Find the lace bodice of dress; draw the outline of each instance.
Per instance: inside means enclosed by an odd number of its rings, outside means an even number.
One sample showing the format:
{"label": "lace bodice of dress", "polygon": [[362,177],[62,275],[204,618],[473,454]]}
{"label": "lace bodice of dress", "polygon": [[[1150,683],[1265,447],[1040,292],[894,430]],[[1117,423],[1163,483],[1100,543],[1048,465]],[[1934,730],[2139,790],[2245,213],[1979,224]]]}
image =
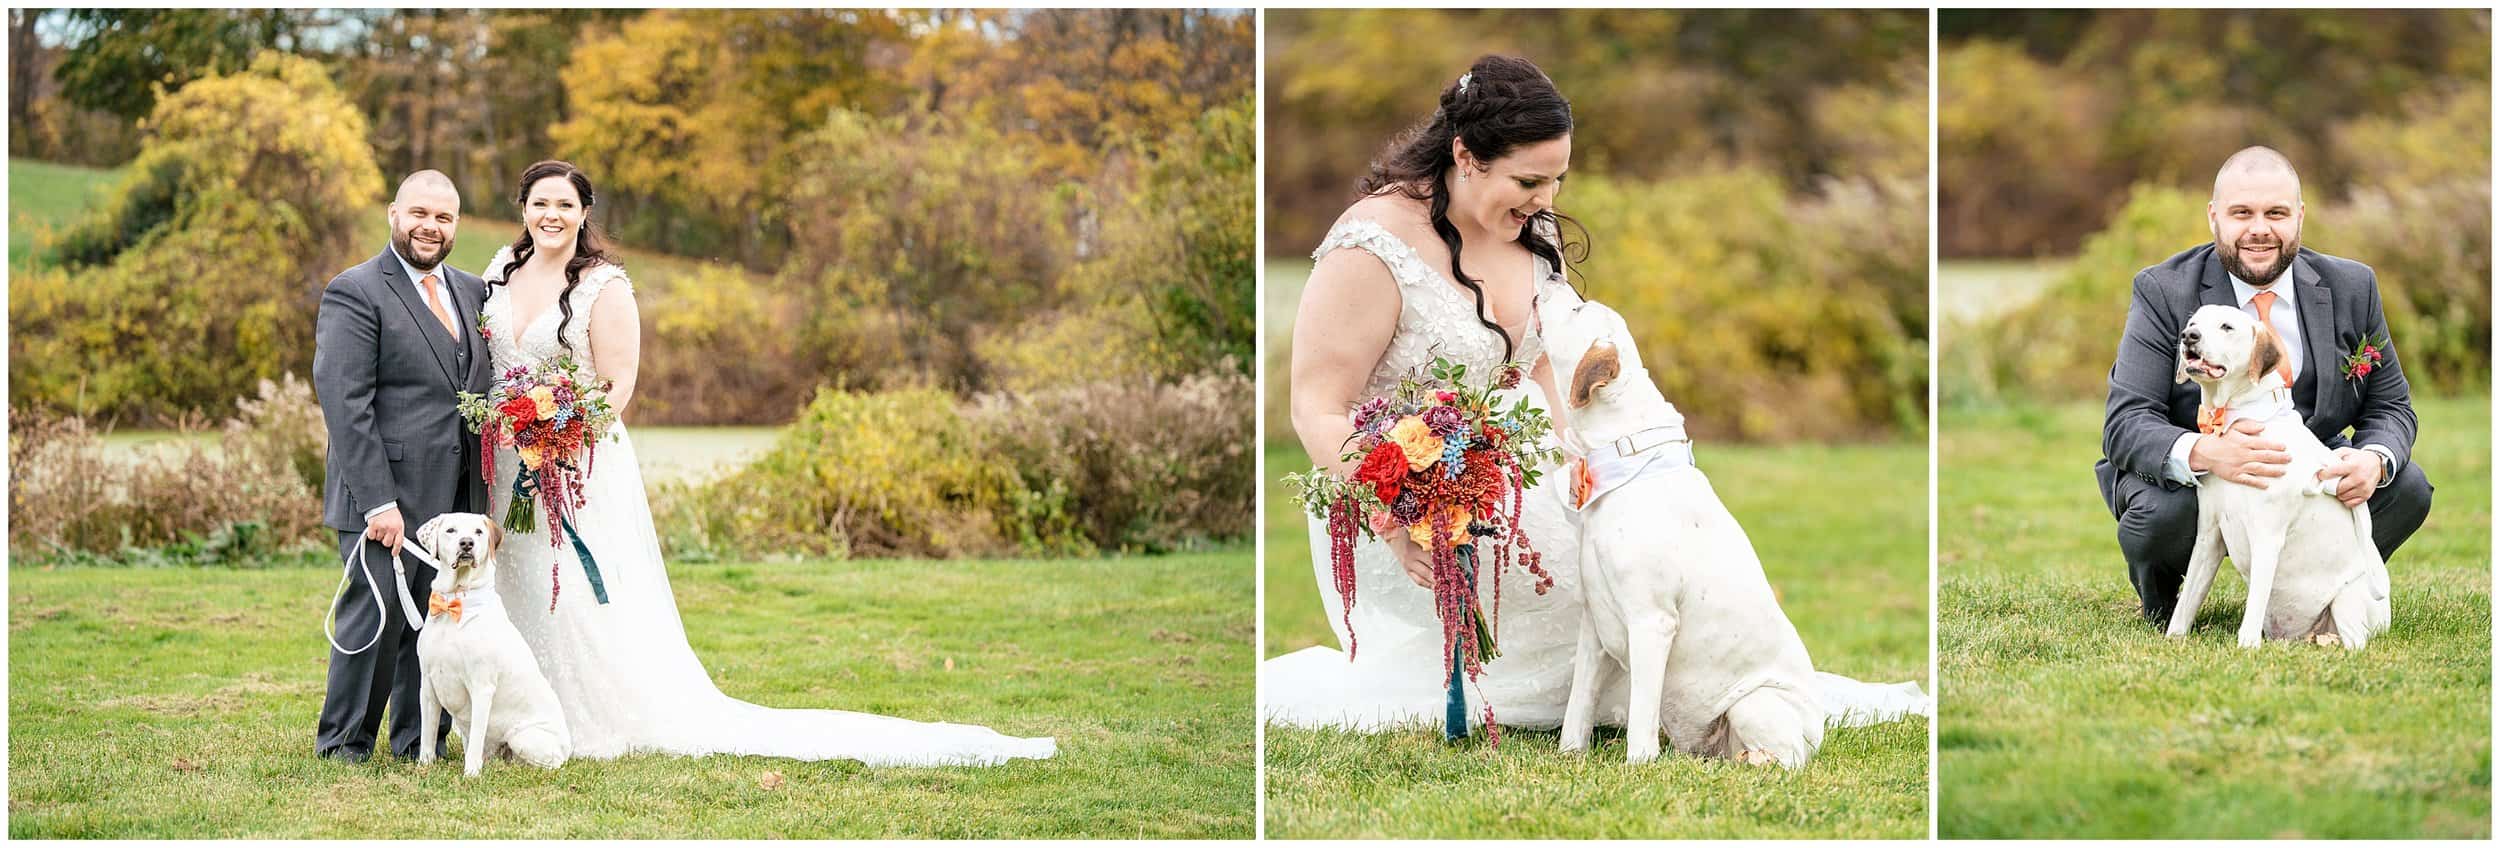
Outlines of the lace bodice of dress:
{"label": "lace bodice of dress", "polygon": [[559,343],[557,327],[564,323],[563,337],[578,364],[596,371],[597,366],[589,335],[591,309],[603,292],[614,285],[630,289],[632,283],[622,267],[610,261],[584,270],[580,282],[568,297],[574,316],[566,323],[558,306],[551,304],[541,314],[530,317],[530,326],[514,329],[518,319],[508,287],[502,285],[505,267],[512,255],[508,244],[496,253],[480,275],[489,283],[489,296],[483,308],[492,361],[498,373],[512,367],[531,367],[564,353],[567,346]]}
{"label": "lace bodice of dress", "polygon": [[[1388,267],[1401,290],[1402,302],[1398,326],[1385,353],[1366,382],[1363,397],[1384,395],[1405,376],[1420,373],[1437,355],[1466,365],[1472,374],[1487,374],[1500,363],[1503,346],[1500,336],[1479,322],[1476,305],[1467,293],[1421,257],[1411,246],[1371,219],[1354,218],[1334,226],[1313,254],[1314,261],[1342,247],[1356,247],[1374,255]],[[1569,288],[1558,271],[1541,256],[1535,258],[1537,296],[1541,297],[1558,288]],[[1525,338],[1516,341],[1513,357],[1523,363],[1533,363],[1541,354],[1541,339],[1532,327]]]}

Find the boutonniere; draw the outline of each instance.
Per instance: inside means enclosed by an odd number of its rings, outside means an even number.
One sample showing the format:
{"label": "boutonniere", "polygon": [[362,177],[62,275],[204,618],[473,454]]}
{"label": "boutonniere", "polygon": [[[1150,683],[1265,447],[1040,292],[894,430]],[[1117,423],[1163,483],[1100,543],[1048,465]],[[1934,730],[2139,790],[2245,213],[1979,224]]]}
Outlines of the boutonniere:
{"label": "boutonniere", "polygon": [[2347,380],[2355,381],[2365,378],[2384,362],[2384,357],[2389,348],[2389,340],[2383,335],[2374,339],[2364,336],[2345,357],[2341,370]]}
{"label": "boutonniere", "polygon": [[488,326],[486,312],[482,309],[475,317],[475,325],[481,339],[492,342],[492,333]]}

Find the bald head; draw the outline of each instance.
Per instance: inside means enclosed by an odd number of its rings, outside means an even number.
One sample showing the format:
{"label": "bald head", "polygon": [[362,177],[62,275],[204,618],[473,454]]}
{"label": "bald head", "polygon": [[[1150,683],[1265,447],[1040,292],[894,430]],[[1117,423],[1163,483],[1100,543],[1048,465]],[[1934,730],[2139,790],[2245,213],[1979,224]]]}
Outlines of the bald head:
{"label": "bald head", "polygon": [[456,186],[448,176],[438,171],[429,169],[415,172],[406,177],[400,185],[393,203],[403,205],[416,201],[417,197],[430,195],[432,199],[439,200],[447,195],[456,210],[458,195]]}
{"label": "bald head", "polygon": [[2273,182],[2288,180],[2296,197],[2300,180],[2290,160],[2278,151],[2266,146],[2251,146],[2242,149],[2228,158],[2217,172],[2213,199],[2219,200],[2225,192],[2226,185],[2249,181]]}

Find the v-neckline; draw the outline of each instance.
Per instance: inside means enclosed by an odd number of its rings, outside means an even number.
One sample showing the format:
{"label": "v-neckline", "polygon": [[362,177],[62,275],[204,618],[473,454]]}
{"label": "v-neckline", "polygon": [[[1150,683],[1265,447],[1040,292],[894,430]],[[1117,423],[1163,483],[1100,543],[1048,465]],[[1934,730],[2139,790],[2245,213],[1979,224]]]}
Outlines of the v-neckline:
{"label": "v-neckline", "polygon": [[[515,332],[516,340],[525,335],[547,316],[559,311],[565,294],[560,288],[557,297],[551,300],[550,304],[542,309],[538,314],[528,321],[519,323]],[[507,297],[510,310],[516,317],[520,313],[516,295]],[[508,278],[500,281],[509,294],[514,287]]]}

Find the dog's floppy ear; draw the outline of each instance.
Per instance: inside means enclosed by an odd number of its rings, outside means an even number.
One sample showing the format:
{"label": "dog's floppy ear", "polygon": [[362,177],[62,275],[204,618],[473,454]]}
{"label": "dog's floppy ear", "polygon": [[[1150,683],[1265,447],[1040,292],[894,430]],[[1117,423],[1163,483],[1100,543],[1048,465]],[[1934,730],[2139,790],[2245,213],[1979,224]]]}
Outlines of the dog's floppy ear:
{"label": "dog's floppy ear", "polygon": [[427,554],[437,556],[440,546],[436,537],[449,513],[435,515],[422,525],[409,537],[421,545]]}
{"label": "dog's floppy ear", "polygon": [[2281,340],[2266,323],[2255,323],[2254,346],[2251,354],[2252,366],[2249,375],[2251,379],[2258,379],[2265,375],[2276,371],[2281,365],[2286,356]]}
{"label": "dog's floppy ear", "polygon": [[500,548],[505,536],[505,532],[500,522],[488,520],[489,534],[488,549],[483,560],[487,562],[491,562]]}
{"label": "dog's floppy ear", "polygon": [[[446,515],[437,515],[421,526],[410,538],[422,545],[427,555],[433,555],[442,548],[435,536],[440,531]],[[441,562],[430,587],[434,594],[448,595],[456,589],[456,572],[449,561]]]}
{"label": "dog's floppy ear", "polygon": [[2174,384],[2183,384],[2189,382],[2190,376],[2186,367],[2187,358],[2184,343],[2174,345],[2174,359],[2175,365]]}
{"label": "dog's floppy ear", "polygon": [[1614,344],[1601,340],[1591,346],[1576,367],[1572,379],[1569,401],[1571,407],[1579,408],[1587,406],[1595,390],[1611,383],[1620,373],[1619,354]]}

